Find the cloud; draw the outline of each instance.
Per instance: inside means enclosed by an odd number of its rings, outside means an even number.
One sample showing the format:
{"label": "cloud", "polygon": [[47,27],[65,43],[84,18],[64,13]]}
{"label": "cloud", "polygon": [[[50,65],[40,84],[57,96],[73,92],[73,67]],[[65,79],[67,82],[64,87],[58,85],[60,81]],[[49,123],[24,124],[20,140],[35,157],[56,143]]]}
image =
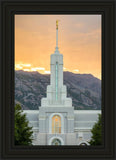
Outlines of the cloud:
{"label": "cloud", "polygon": [[30,71],[30,69],[22,69],[25,71]]}
{"label": "cloud", "polygon": [[37,70],[45,70],[45,68],[41,67],[36,67]]}
{"label": "cloud", "polygon": [[44,71],[45,69],[46,68],[38,67],[34,67],[30,69],[32,70],[30,71]]}
{"label": "cloud", "polygon": [[24,68],[25,67],[31,67],[31,64],[26,64],[20,63],[22,64],[15,64],[15,68],[20,69]]}
{"label": "cloud", "polygon": [[23,68],[20,64],[16,64],[15,67],[15,69],[22,69]]}
{"label": "cloud", "polygon": [[48,71],[44,71],[45,74],[50,74],[52,72]]}
{"label": "cloud", "polygon": [[73,72],[80,72],[78,71],[80,70],[77,69],[73,70]]}
{"label": "cloud", "polygon": [[22,66],[27,67],[31,67],[31,64],[21,64]]}

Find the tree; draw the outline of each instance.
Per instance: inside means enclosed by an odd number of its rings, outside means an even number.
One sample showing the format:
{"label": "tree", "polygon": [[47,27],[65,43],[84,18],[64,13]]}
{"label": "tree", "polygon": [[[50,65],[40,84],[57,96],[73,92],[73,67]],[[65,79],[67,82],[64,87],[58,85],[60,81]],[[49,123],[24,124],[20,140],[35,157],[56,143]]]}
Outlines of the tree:
{"label": "tree", "polygon": [[33,131],[32,132],[32,127],[29,127],[29,122],[26,118],[26,114],[23,114],[23,112],[20,105],[18,104],[16,104],[15,109],[15,137],[14,135],[15,141],[15,145],[31,145],[32,143],[32,139],[33,141],[32,137]]}
{"label": "tree", "polygon": [[97,145],[101,145],[102,143],[102,125],[101,121],[102,117],[101,119],[101,114],[99,114],[98,121],[99,122],[95,123],[91,131],[92,132],[92,136],[90,142],[89,141],[90,145],[95,145],[93,146]]}

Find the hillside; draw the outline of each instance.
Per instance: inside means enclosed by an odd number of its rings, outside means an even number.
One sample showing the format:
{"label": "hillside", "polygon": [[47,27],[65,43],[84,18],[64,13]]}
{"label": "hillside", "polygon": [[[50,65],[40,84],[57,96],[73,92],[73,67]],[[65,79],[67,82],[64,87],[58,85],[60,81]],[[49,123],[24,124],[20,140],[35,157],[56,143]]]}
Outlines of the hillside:
{"label": "hillside", "polygon": [[[64,72],[64,83],[67,87],[67,88],[68,97],[70,97],[72,98],[72,102],[75,109],[101,109],[101,81],[90,74],[76,74],[69,72]],[[37,72],[27,72],[23,71],[19,70],[21,71],[15,71],[15,103],[20,103],[23,109],[32,109],[30,110],[38,109],[38,108],[41,104],[41,99],[42,97],[46,97],[46,88],[48,84],[49,86],[50,80],[50,75],[44,75]]]}

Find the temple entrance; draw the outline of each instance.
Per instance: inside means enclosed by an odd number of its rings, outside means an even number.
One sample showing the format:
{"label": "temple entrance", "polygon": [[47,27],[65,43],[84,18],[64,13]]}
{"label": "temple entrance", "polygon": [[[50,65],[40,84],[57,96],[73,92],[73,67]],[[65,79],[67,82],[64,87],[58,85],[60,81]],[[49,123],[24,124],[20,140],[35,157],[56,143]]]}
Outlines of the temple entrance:
{"label": "temple entrance", "polygon": [[61,141],[60,140],[56,138],[55,140],[54,138],[51,144],[52,145],[61,145]]}

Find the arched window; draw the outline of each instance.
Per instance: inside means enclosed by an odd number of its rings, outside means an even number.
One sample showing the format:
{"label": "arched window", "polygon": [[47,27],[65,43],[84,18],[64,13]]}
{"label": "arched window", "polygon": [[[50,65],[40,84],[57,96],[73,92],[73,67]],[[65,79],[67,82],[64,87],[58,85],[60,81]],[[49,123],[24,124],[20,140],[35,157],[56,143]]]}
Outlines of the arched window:
{"label": "arched window", "polygon": [[55,139],[53,140],[51,145],[61,145],[61,141],[59,139]]}
{"label": "arched window", "polygon": [[87,144],[85,143],[81,143],[80,146],[87,146]]}
{"label": "arched window", "polygon": [[52,132],[53,134],[57,133],[61,133],[61,117],[58,115],[54,115],[52,118]]}

